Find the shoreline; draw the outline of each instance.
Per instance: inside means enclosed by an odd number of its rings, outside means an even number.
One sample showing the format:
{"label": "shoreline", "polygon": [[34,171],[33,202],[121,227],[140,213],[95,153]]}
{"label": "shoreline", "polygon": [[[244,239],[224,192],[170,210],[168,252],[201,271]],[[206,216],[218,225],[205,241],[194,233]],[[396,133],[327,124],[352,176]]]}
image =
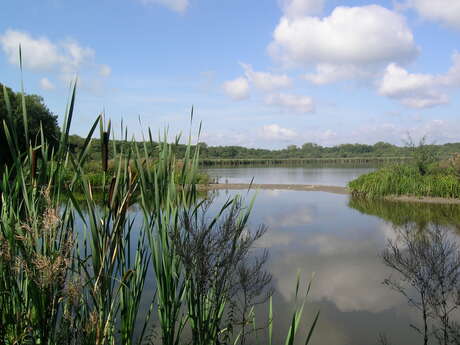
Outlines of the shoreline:
{"label": "shoreline", "polygon": [[223,184],[216,184],[200,185],[197,187],[201,190],[246,190],[250,188],[254,190],[280,190],[303,191],[319,191],[345,195],[349,194],[349,190],[345,187],[335,186],[315,185],[293,184],[252,184],[234,183],[236,184],[228,183]]}
{"label": "shoreline", "polygon": [[[218,184],[198,185],[198,189],[203,191],[210,190],[246,190],[250,188],[254,190],[277,190],[300,191],[308,191],[325,192],[343,195],[350,195],[348,188],[339,186],[317,185],[293,184],[256,184],[232,183],[225,183],[223,184]],[[381,199],[398,202],[430,203],[437,204],[460,204],[460,199],[436,197],[425,197],[401,195],[402,196],[383,196]]]}

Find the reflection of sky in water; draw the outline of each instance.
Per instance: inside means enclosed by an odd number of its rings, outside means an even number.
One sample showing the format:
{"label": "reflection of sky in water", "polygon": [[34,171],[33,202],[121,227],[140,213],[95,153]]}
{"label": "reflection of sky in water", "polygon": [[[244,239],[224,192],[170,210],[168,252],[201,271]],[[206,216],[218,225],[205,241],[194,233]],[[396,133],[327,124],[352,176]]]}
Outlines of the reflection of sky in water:
{"label": "reflection of sky in water", "polygon": [[320,167],[305,166],[301,167],[250,167],[228,168],[209,168],[205,170],[211,177],[218,178],[220,183],[249,183],[254,176],[254,183],[265,184],[277,183],[290,184],[311,184],[324,185],[345,186],[350,180],[354,179],[363,174],[375,170],[374,168],[364,167],[359,168],[353,167]]}
{"label": "reflection of sky in water", "polygon": [[[408,325],[417,320],[403,298],[380,283],[390,274],[378,256],[393,231],[390,225],[375,217],[364,215],[347,206],[348,196],[320,192],[270,191],[258,191],[250,223],[254,229],[260,222],[270,227],[265,236],[258,242],[256,246],[270,249],[270,259],[268,267],[273,276],[273,282],[276,293],[276,323],[275,330],[279,330],[279,336],[287,329],[292,309],[297,271],[300,269],[305,278],[310,277],[312,273],[316,272],[307,312],[308,317],[312,317],[316,309],[321,309],[320,322],[312,344],[346,345],[345,344],[361,345],[376,344],[379,333],[386,332],[395,344],[407,344],[416,342],[418,338]],[[221,191],[216,198],[216,204],[220,204],[227,198],[237,193]],[[267,312],[263,309],[258,312],[263,316]],[[246,196],[249,201],[253,193]]]}
{"label": "reflection of sky in water", "polygon": [[[308,192],[273,190],[258,191],[250,220],[250,226],[254,229],[260,224],[268,225],[268,230],[264,237],[257,242],[257,247],[270,249],[268,269],[273,274],[274,300],[274,343],[282,344],[291,320],[297,271],[301,271],[305,281],[315,272],[312,290],[306,308],[306,322],[310,322],[317,310],[321,310],[320,320],[312,341],[312,345],[367,345],[376,344],[379,333],[385,332],[393,344],[415,344],[420,340],[416,333],[408,327],[410,323],[419,324],[419,315],[409,306],[404,298],[381,283],[390,273],[379,257],[388,239],[395,239],[395,233],[391,225],[383,220],[379,216],[389,220],[413,219],[414,215],[425,222],[428,218],[435,217],[444,223],[455,215],[460,215],[460,207],[434,206],[423,205],[419,207],[378,202],[353,203],[349,207],[349,196],[318,192]],[[309,178],[315,174],[302,174],[303,168],[280,168],[295,170],[294,174],[283,175],[279,168],[239,168],[232,170],[233,177],[250,181],[244,170],[262,169],[269,174],[260,173],[258,183],[303,183],[339,185],[362,173],[361,169],[336,170],[323,173],[318,172],[316,180]],[[215,200],[210,211],[210,217],[228,199],[239,193],[249,202],[256,192],[215,190]],[[130,216],[135,218],[133,237],[137,237],[143,216],[135,206],[130,209]],[[267,316],[267,305],[257,307],[257,319],[262,325]],[[152,279],[147,279],[146,291],[153,292],[155,284]],[[148,277],[152,277],[153,273],[149,267]],[[255,344],[265,344],[263,338]],[[270,169],[278,171],[273,175]],[[305,176],[297,179],[291,176]],[[136,241],[132,241],[133,250]],[[143,304],[144,312],[147,304]]]}

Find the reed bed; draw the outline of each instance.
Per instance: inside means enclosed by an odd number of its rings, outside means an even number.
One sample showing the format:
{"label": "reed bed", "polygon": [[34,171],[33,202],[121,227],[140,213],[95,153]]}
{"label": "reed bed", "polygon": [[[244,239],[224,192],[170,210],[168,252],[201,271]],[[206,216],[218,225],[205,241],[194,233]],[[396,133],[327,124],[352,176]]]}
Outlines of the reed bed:
{"label": "reed bed", "polygon": [[407,196],[428,197],[460,198],[460,180],[457,174],[452,170],[447,168],[443,169],[434,169],[426,174],[421,174],[416,166],[409,165],[395,165],[382,168],[374,172],[363,175],[347,184],[353,195],[371,197],[392,196],[409,195]]}
{"label": "reed bed", "polygon": [[[93,123],[82,150],[76,155],[69,150],[69,136],[76,96],[76,82],[72,87],[58,146],[49,146],[42,129],[36,138],[27,138],[28,150],[22,153],[17,144],[18,133],[13,122],[7,94],[4,89],[9,118],[2,124],[14,162],[4,169],[0,182],[0,345],[27,344],[98,344],[147,344],[160,343],[166,345],[243,343],[241,332],[253,323],[254,317],[245,314],[245,324],[227,326],[223,312],[231,301],[231,280],[224,280],[195,294],[200,281],[178,250],[174,237],[184,232],[183,215],[197,215],[202,202],[197,196],[199,150],[190,151],[190,139],[185,155],[179,163],[172,149],[173,144],[166,142],[166,135],[155,143],[150,129],[141,149],[138,145],[124,145],[118,150],[111,140],[111,125],[100,115]],[[250,232],[247,225],[251,207],[242,207],[233,218],[238,231],[230,232],[226,259],[233,260]],[[296,334],[302,332],[304,343],[308,345],[319,314],[308,330],[299,330],[299,324],[310,285],[303,292],[298,281],[296,295],[303,296],[303,301],[294,313],[285,344],[293,344]],[[101,177],[95,182],[85,171],[94,133],[99,126],[101,147]],[[238,197],[227,201],[208,225],[208,233],[227,220],[228,213],[242,200]],[[139,206],[142,214],[140,221],[133,218],[128,209],[133,203]],[[154,277],[154,288],[145,288],[150,275]],[[123,128],[121,141],[129,142],[127,129]],[[27,124],[27,110],[23,101],[23,122]],[[273,329],[273,316],[270,308],[269,334]],[[193,337],[188,339],[185,329],[191,330]],[[147,308],[140,306],[146,299],[148,303]],[[115,159],[109,163],[109,151]],[[156,152],[156,157],[152,158],[150,152]]]}

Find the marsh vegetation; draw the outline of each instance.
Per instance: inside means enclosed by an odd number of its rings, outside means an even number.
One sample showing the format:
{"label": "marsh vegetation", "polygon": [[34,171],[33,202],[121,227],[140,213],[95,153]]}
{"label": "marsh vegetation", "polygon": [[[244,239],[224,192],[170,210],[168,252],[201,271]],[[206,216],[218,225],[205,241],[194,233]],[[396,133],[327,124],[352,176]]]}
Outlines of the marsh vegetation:
{"label": "marsh vegetation", "polygon": [[410,163],[389,165],[369,174],[363,175],[349,183],[348,187],[355,196],[374,197],[406,195],[404,196],[455,198],[460,198],[460,156],[457,152],[446,159],[442,159],[433,149],[432,145],[426,144],[426,140],[423,137],[420,142],[416,145],[410,140],[408,146],[412,153],[412,158]]}
{"label": "marsh vegetation", "polygon": [[[130,144],[127,128],[122,128],[123,138],[113,141],[111,123],[100,116],[96,119],[77,154],[70,149],[70,131],[76,98],[76,84],[74,84],[62,127],[56,142],[51,143],[42,124],[30,135],[28,128],[27,98],[23,92],[18,95],[22,105],[22,122],[16,118],[9,91],[3,86],[6,116],[2,121],[2,134],[10,153],[10,159],[3,164],[0,188],[0,344],[134,344],[161,343],[165,345],[245,343],[251,331],[266,331],[271,344],[273,328],[270,292],[270,276],[264,269],[267,253],[255,251],[252,244],[264,234],[264,226],[253,232],[247,224],[252,204],[238,196],[226,200],[215,214],[207,214],[205,205],[210,202],[199,197],[197,191],[199,150],[191,150],[190,138],[180,161],[176,156],[173,147],[178,145],[179,138],[173,143],[168,143],[165,136],[154,142],[151,130],[142,145]],[[298,280],[296,294],[300,301],[292,316],[292,322],[286,332],[286,344],[292,344],[300,331],[304,340],[308,344],[318,317],[318,313],[309,329],[300,329],[299,325],[309,287]],[[92,137],[99,126],[101,178],[95,183],[86,171],[93,142]],[[270,316],[267,325],[257,325],[253,305],[269,300],[266,311]],[[128,211],[133,204],[140,210],[140,219],[135,219]]]}

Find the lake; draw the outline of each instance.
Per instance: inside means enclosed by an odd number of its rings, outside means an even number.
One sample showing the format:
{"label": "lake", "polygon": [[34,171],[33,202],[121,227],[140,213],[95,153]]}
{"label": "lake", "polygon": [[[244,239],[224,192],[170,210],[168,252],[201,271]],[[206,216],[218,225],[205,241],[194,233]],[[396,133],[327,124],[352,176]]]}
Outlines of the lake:
{"label": "lake", "polygon": [[[301,271],[305,280],[315,272],[307,313],[310,319],[318,309],[322,312],[312,343],[319,345],[362,345],[377,344],[379,333],[386,333],[393,344],[412,344],[420,342],[420,336],[408,325],[420,323],[420,317],[401,295],[383,285],[382,281],[392,273],[383,263],[380,255],[388,240],[395,237],[394,226],[410,223],[418,224],[422,227],[430,223],[440,224],[451,229],[455,229],[460,212],[459,205],[408,204],[379,201],[350,200],[350,196],[321,192],[274,190],[262,190],[257,192],[256,199],[250,222],[254,229],[260,224],[268,225],[268,230],[264,237],[257,243],[258,247],[270,249],[270,256],[267,267],[273,278],[275,313],[274,327],[276,343],[282,343],[280,338],[288,327],[293,306],[297,270]],[[249,183],[254,176],[254,183],[318,184],[344,186],[352,179],[373,169],[368,167],[354,168],[286,167],[264,168],[243,167],[239,168],[215,168],[206,170],[213,177],[218,177],[221,183]],[[217,191],[215,197],[215,204],[222,204],[227,198],[239,193],[250,199],[254,193],[244,191]],[[258,314],[267,314],[265,306]]]}
{"label": "lake", "polygon": [[[460,205],[409,203],[355,199],[347,195],[313,191],[271,190],[216,190],[209,193],[215,198],[210,210],[211,215],[230,198],[239,193],[249,203],[255,195],[255,202],[249,222],[251,230],[264,223],[268,228],[266,234],[256,242],[255,254],[267,248],[270,255],[266,267],[272,278],[274,313],[274,344],[283,344],[295,305],[295,290],[297,274],[300,270],[303,280],[303,287],[315,273],[302,327],[307,327],[317,311],[322,312],[310,345],[363,345],[378,344],[379,334],[386,334],[393,345],[421,343],[420,337],[409,325],[420,325],[420,315],[411,307],[403,296],[383,285],[383,280],[393,273],[384,264],[380,256],[388,241],[396,236],[395,227],[413,224],[421,229],[435,223],[454,233],[460,226]],[[207,169],[208,174],[222,183],[249,183],[254,177],[254,184],[306,184],[346,186],[347,182],[375,169],[371,167],[329,167],[248,167]],[[264,304],[256,308],[258,325],[263,326],[268,314],[268,306]],[[136,217],[137,222],[143,221],[139,209],[134,205],[131,209],[131,215]],[[152,279],[146,281],[146,289],[151,292],[155,287]],[[252,344],[268,344],[263,334]]]}
{"label": "lake", "polygon": [[256,184],[310,184],[321,185],[344,186],[350,181],[361,175],[375,170],[375,167],[363,166],[341,165],[329,166],[319,166],[287,167],[283,166],[273,167],[266,167],[210,168],[204,169],[211,178],[221,183],[250,183],[253,177]]}

